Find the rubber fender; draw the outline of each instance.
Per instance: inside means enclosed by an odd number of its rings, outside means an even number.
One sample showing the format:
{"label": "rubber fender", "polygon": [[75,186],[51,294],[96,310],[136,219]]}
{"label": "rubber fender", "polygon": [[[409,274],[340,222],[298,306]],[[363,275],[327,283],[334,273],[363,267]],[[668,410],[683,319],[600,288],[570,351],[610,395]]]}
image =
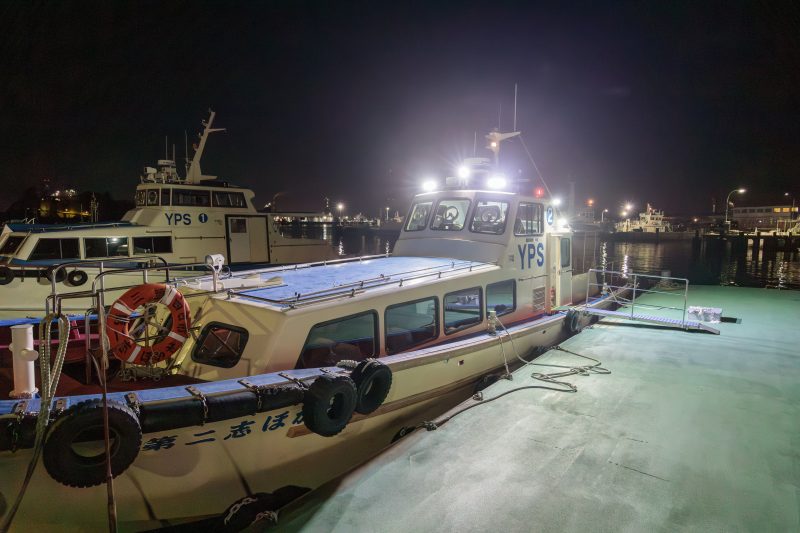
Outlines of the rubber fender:
{"label": "rubber fender", "polygon": [[149,433],[199,425],[203,424],[205,415],[202,400],[192,397],[174,401],[153,402],[143,403],[139,407],[141,424],[144,433]]}
{"label": "rubber fender", "polygon": [[391,369],[383,363],[375,359],[368,359],[360,362],[352,372],[350,377],[355,382],[357,389],[355,411],[361,414],[370,414],[380,407],[389,393],[393,379]]}
{"label": "rubber fender", "polygon": [[208,415],[207,421],[212,422],[241,417],[247,415],[251,415],[257,413],[258,403],[258,398],[255,393],[249,390],[244,390],[231,393],[206,396]]}
{"label": "rubber fender", "polygon": [[[49,281],[53,281],[54,272],[56,272],[56,266],[50,267],[42,271],[42,277],[45,277]],[[56,275],[55,273],[56,282],[63,282],[66,278],[66,273],[63,267],[62,269],[58,269]]]}
{"label": "rubber fender", "polygon": [[6,266],[0,266],[0,286],[9,284],[14,280],[15,276],[14,271]]}
{"label": "rubber fender", "polygon": [[88,276],[86,272],[81,270],[73,270],[68,273],[66,279],[68,284],[73,287],[83,286],[88,280]]}
{"label": "rubber fender", "polygon": [[[72,406],[61,413],[51,425],[46,437],[43,452],[43,462],[48,472],[55,480],[72,487],[90,487],[104,483],[106,479],[106,460],[105,453],[102,449],[103,433],[103,403],[101,399],[91,399]],[[125,471],[137,457],[142,442],[142,430],[137,416],[129,407],[114,401],[107,402],[111,443],[111,470],[114,478]],[[98,442],[101,450],[99,454],[77,453],[72,444],[88,441]]]}
{"label": "rubber fender", "polygon": [[339,375],[323,374],[314,381],[304,395],[304,402],[302,411],[305,425],[313,432],[323,436],[334,436],[343,430],[352,417],[355,408],[357,393],[355,384],[350,377]]}

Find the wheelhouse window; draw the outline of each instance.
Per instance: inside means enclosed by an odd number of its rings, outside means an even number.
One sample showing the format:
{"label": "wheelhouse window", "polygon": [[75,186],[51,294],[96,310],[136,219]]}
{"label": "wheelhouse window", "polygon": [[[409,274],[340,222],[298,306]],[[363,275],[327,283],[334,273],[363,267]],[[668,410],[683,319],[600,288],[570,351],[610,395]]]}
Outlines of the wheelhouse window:
{"label": "wheelhouse window", "polygon": [[244,194],[240,192],[214,191],[213,194],[214,206],[223,207],[243,208],[247,207]]}
{"label": "wheelhouse window", "polygon": [[141,189],[136,191],[135,196],[135,203],[137,207],[145,206],[146,204],[146,191]]}
{"label": "wheelhouse window", "polygon": [[313,326],[310,331],[297,364],[297,368],[317,368],[327,366],[332,366],[342,360],[354,360],[358,361],[374,356],[378,353],[377,332],[377,315],[373,310],[343,318],[325,322]]}
{"label": "wheelhouse window", "polygon": [[172,206],[185,206],[206,207],[210,207],[210,191],[206,190],[176,189],[173,189],[172,200]]}
{"label": "wheelhouse window", "polygon": [[49,238],[45,238],[38,241],[28,259],[33,260],[75,259],[80,259],[79,248],[79,243],[77,238],[53,239]]}
{"label": "wheelhouse window", "polygon": [[162,189],[161,190],[161,205],[164,206],[169,206],[170,204],[170,189],[166,188]]}
{"label": "wheelhouse window", "polygon": [[571,239],[567,238],[562,238],[560,243],[561,247],[561,268],[569,267],[571,263]]}
{"label": "wheelhouse window", "polygon": [[486,290],[486,312],[493,310],[500,316],[513,312],[516,306],[516,295],[515,282],[513,279],[487,285]]}
{"label": "wheelhouse window", "polygon": [[388,354],[397,353],[437,338],[439,329],[438,320],[438,298],[432,297],[424,299],[393,305],[386,308],[384,318],[386,351]]}
{"label": "wheelhouse window", "polygon": [[431,229],[445,231],[459,231],[463,229],[465,224],[466,218],[470,205],[470,200],[466,199],[441,199],[437,205],[433,219],[431,223]]}
{"label": "wheelhouse window", "polygon": [[518,207],[517,216],[515,223],[514,230],[515,235],[537,235],[543,233],[543,208],[542,204],[535,203],[521,202]]}
{"label": "wheelhouse window", "polygon": [[445,334],[451,334],[474,325],[481,323],[483,318],[481,291],[481,287],[476,287],[447,294],[444,298],[444,326]]}
{"label": "wheelhouse window", "polygon": [[426,228],[432,205],[432,201],[426,201],[424,202],[418,202],[414,204],[412,208],[406,224],[405,231],[416,231],[423,230]]}
{"label": "wheelhouse window", "polygon": [[225,368],[231,368],[238,363],[243,353],[249,337],[248,331],[243,328],[226,324],[212,322],[205,326],[201,332],[192,354],[192,360],[198,363]]}
{"label": "wheelhouse window", "polygon": [[509,206],[509,202],[492,200],[479,200],[476,205],[470,229],[473,232],[499,235],[505,232],[507,215]]}
{"label": "wheelhouse window", "polygon": [[172,238],[168,236],[164,236],[152,237],[149,236],[145,237],[133,237],[134,254],[165,253],[172,253]]}
{"label": "wheelhouse window", "polygon": [[5,241],[0,249],[0,255],[12,255],[16,253],[19,247],[24,240],[26,236],[20,236],[10,235]]}
{"label": "wheelhouse window", "polygon": [[115,257],[124,256],[128,256],[128,239],[125,237],[110,237],[106,238],[84,238],[85,258]]}
{"label": "wheelhouse window", "polygon": [[147,206],[155,206],[159,205],[159,199],[160,193],[159,189],[148,189],[146,196],[146,202]]}

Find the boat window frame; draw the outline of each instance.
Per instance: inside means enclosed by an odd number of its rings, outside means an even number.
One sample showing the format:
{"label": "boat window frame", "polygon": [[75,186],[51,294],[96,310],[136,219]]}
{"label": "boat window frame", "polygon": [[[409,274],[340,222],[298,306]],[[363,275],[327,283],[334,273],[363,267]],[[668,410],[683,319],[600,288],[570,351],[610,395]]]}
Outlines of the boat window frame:
{"label": "boat window frame", "polygon": [[[517,211],[515,215],[514,230],[514,236],[537,236],[545,234],[544,215],[544,204],[539,202],[522,200],[517,204]],[[538,222],[538,230],[531,233],[528,232],[528,228],[525,228],[523,232],[518,232],[516,224],[519,219],[521,208],[522,210],[523,205],[538,206],[538,216],[536,219]]]}
{"label": "boat window frame", "polygon": [[[26,260],[31,261],[41,261],[71,259],[81,259],[80,255],[81,253],[81,247],[80,238],[76,237],[44,237],[36,240],[32,250]],[[38,247],[43,241],[55,241],[59,241],[59,258],[34,258],[33,255],[35,254]],[[75,241],[77,253],[74,257],[64,257],[64,252],[63,241],[67,240]]]}
{"label": "boat window frame", "polygon": [[[234,368],[241,360],[241,358],[245,351],[250,337],[249,332],[246,328],[216,321],[212,321],[205,325],[198,336],[191,353],[191,358],[193,362],[200,364],[221,368]],[[222,364],[208,360],[198,359],[199,353],[202,349],[208,335],[211,334],[214,327],[220,327],[240,334],[244,339],[241,351],[236,357],[235,362]],[[225,342],[218,338],[223,345],[230,348]]]}
{"label": "boat window frame", "polygon": [[[493,198],[487,196],[475,197],[475,205],[472,211],[469,224],[468,225],[469,231],[472,233],[490,235],[502,235],[506,232],[509,212],[511,207],[511,202],[508,200]],[[480,202],[482,201],[489,202],[496,202],[501,204],[505,203],[506,205],[504,220],[500,231],[480,231],[473,229],[475,222],[476,222],[475,217],[478,211]]]}
{"label": "boat window frame", "polygon": [[502,284],[511,283],[512,287],[512,308],[507,308],[501,312],[496,312],[496,316],[498,317],[506,315],[516,311],[517,305],[516,279],[511,278],[509,279],[503,280],[487,284],[485,288],[485,297],[484,308],[488,317],[490,309],[488,308],[489,304],[489,292],[491,287],[497,286]]}
{"label": "boat window frame", "polygon": [[[383,316],[384,320],[384,347],[387,355],[391,355],[404,352],[410,349],[435,340],[441,336],[440,303],[438,296],[434,295],[396,303],[385,307]],[[430,338],[408,345],[401,350],[390,352],[388,348],[388,325],[387,314],[390,310],[399,307],[418,303],[433,299],[434,303],[434,336]]]}
{"label": "boat window frame", "polygon": [[[25,235],[16,235],[10,234],[3,242],[0,248],[0,255],[12,256],[16,255],[23,243],[24,243],[27,236]],[[12,251],[6,250],[9,244],[18,238],[19,240]]]}
{"label": "boat window frame", "polygon": [[161,205],[164,206],[170,206],[171,204],[171,189],[169,188],[161,188]]}
{"label": "boat window frame", "polygon": [[150,188],[146,190],[146,207],[160,206],[160,190],[157,188]]}
{"label": "boat window frame", "polygon": [[[430,222],[428,228],[434,231],[461,232],[467,227],[472,211],[472,199],[468,197],[442,197],[437,200],[434,209],[431,210]],[[443,201],[466,201],[467,203],[464,214],[464,222],[461,228],[457,229],[434,228],[433,226],[436,217],[434,213],[436,212]]]}
{"label": "boat window frame", "polygon": [[[248,207],[244,193],[240,191],[222,190],[211,190],[212,207],[228,208],[235,209],[244,209]],[[241,199],[241,205],[223,205],[218,202],[217,195],[226,195],[228,199],[237,198]]]}
{"label": "boat window frame", "polygon": [[[421,200],[413,203],[409,211],[409,214],[405,223],[404,227],[404,231],[409,232],[419,231],[423,231],[427,229],[431,213],[433,212],[434,198],[427,200]],[[426,203],[430,204],[427,214],[426,212],[424,223],[414,229],[409,229],[409,225],[411,224],[412,220],[412,216],[416,207],[421,204],[425,204]]]}
{"label": "boat window frame", "polygon": [[[369,310],[357,312],[346,316],[316,323],[309,328],[306,338],[302,346],[295,365],[295,369],[320,368],[318,367],[311,367],[305,366],[304,355],[312,334],[316,328],[321,327],[366,315],[372,315],[374,320],[373,323],[373,351],[371,355],[362,356],[359,361],[380,356],[380,333],[379,322],[380,318],[376,309],[370,309]],[[342,341],[335,341],[335,345]]]}
{"label": "boat window frame", "polygon": [[[172,188],[172,206],[186,207],[209,208],[211,207],[212,197],[210,189]],[[203,204],[191,203],[189,204],[176,202],[176,198],[180,198],[181,194],[196,198],[204,197],[207,199],[207,203]]]}
{"label": "boat window frame", "polygon": [[[131,236],[131,240],[133,255],[146,254],[169,253],[173,253],[173,242],[172,235],[139,235],[137,236]],[[154,245],[152,250],[148,252],[137,252],[136,249],[137,248],[136,241],[138,239],[150,239],[152,244],[154,239],[167,239],[169,243],[169,251],[156,251]]]}
{"label": "boat window frame", "polygon": [[[95,237],[82,237],[84,253],[84,258],[87,259],[111,258],[124,257],[131,257],[131,251],[130,242],[128,236],[97,236]],[[105,240],[105,247],[106,255],[95,255],[89,256],[88,253],[87,240]],[[127,246],[127,252],[123,255],[109,255],[108,241],[113,238],[117,238],[125,242],[118,246]]]}
{"label": "boat window frame", "polygon": [[[450,335],[475,326],[481,325],[485,319],[484,312],[485,301],[483,291],[483,287],[479,285],[474,287],[469,287],[448,292],[443,296],[442,315],[442,328],[446,336]],[[445,315],[447,313],[446,300],[448,296],[459,293],[475,290],[477,288],[478,296],[478,300],[479,320],[475,322],[467,324],[463,324],[449,331],[448,332],[447,321]]]}

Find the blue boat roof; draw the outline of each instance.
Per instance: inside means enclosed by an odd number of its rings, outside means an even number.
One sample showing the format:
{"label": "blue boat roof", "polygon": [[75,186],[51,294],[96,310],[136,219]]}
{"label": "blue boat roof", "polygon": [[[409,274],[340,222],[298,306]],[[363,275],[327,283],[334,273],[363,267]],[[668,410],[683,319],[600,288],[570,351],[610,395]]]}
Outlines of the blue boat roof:
{"label": "blue boat roof", "polygon": [[238,293],[276,301],[292,299],[298,294],[317,293],[321,291],[333,291],[347,285],[356,284],[363,281],[365,287],[381,283],[390,278],[407,278],[415,275],[458,267],[481,266],[489,266],[485,263],[446,258],[416,257],[384,257],[354,262],[339,263],[313,267],[265,272],[262,276],[264,280],[277,276],[282,278],[283,284],[272,287],[258,288]]}
{"label": "blue boat roof", "polygon": [[82,230],[100,228],[127,227],[136,225],[130,222],[109,222],[105,223],[51,224],[39,224],[9,223],[7,225],[12,232],[37,233],[43,233],[59,231]]}

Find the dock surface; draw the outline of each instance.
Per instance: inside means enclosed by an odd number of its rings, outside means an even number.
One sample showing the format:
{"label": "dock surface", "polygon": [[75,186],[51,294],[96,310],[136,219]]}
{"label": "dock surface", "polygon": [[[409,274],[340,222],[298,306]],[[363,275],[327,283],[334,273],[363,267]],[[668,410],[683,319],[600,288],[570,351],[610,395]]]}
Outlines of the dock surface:
{"label": "dock surface", "polygon": [[[742,320],[715,324],[722,332],[719,336],[606,319],[562,343],[562,348],[598,359],[611,374],[574,375],[562,379],[578,386],[576,394],[529,388],[517,391],[459,414],[435,431],[417,430],[362,467],[308,495],[301,504],[280,514],[278,531],[405,531],[633,531],[800,531],[800,292],[749,288],[691,286],[688,304],[723,308],[723,316]],[[530,377],[533,372],[555,372],[560,368],[528,365],[515,372],[513,381],[501,380],[484,391],[485,399],[522,386],[545,384]],[[535,363],[577,366],[588,362],[557,349],[536,358]]]}

